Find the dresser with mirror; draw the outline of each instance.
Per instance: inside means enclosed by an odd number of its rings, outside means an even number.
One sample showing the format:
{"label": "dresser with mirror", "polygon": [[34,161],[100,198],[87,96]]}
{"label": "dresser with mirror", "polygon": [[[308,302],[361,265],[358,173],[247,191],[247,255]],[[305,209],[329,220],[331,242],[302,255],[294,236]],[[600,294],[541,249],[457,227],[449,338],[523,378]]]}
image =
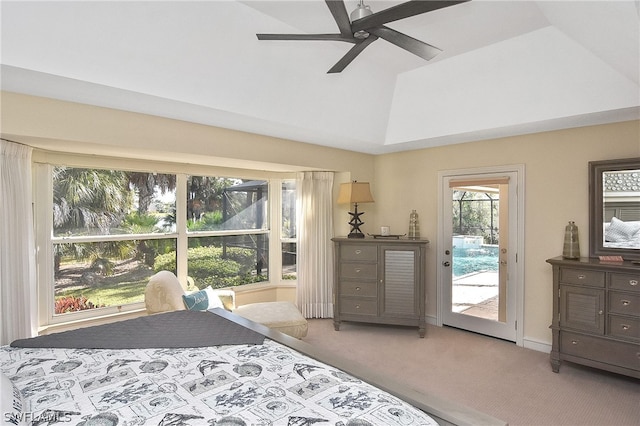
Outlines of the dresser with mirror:
{"label": "dresser with mirror", "polygon": [[577,259],[553,258],[546,261],[553,267],[553,299],[551,368],[557,373],[563,360],[634,377],[640,378],[640,157],[618,160],[594,161],[589,163],[589,257]]}

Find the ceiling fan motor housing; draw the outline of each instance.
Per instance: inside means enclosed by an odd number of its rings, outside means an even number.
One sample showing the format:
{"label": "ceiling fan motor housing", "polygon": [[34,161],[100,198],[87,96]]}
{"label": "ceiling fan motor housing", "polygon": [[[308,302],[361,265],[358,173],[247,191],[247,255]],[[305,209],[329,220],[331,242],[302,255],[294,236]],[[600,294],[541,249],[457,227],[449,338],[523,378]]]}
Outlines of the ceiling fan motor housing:
{"label": "ceiling fan motor housing", "polygon": [[[364,5],[362,1],[357,5],[357,8],[352,11],[350,17],[351,22],[355,21],[362,18],[373,14],[373,13],[368,5]],[[366,39],[370,34],[364,30],[360,30],[353,33],[354,37],[360,39]]]}

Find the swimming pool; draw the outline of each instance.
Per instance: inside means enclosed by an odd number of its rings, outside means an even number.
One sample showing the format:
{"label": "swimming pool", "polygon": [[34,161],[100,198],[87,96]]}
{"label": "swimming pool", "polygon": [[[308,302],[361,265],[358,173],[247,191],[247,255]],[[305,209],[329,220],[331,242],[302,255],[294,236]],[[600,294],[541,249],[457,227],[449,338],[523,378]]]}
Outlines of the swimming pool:
{"label": "swimming pool", "polygon": [[498,271],[498,246],[490,245],[483,245],[478,248],[463,248],[453,247],[453,277],[459,277],[473,272],[484,271]]}

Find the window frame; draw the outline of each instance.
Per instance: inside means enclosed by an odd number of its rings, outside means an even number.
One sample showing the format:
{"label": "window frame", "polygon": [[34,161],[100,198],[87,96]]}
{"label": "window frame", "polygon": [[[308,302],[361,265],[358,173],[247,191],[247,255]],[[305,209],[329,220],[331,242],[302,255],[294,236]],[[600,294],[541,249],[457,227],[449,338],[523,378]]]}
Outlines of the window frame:
{"label": "window frame", "polygon": [[[233,288],[241,290],[246,286],[257,287],[276,287],[283,284],[282,275],[282,238],[281,191],[283,181],[295,179],[292,173],[262,172],[240,169],[234,169],[181,164],[156,163],[142,160],[138,161],[125,161],[123,166],[123,160],[101,157],[77,157],[71,154],[47,155],[42,159],[34,156],[33,170],[34,178],[34,218],[35,222],[38,301],[38,314],[40,328],[72,322],[82,322],[124,313],[133,313],[145,310],[144,302],[88,310],[56,315],[54,311],[54,276],[53,247],[54,243],[69,242],[83,242],[166,239],[176,238],[176,274],[180,282],[185,285],[187,281],[187,250],[189,238],[211,236],[267,234],[269,239],[269,281],[242,285]],[[70,237],[54,237],[52,216],[53,206],[53,186],[52,171],[55,166],[62,166],[84,168],[111,168],[126,171],[167,173],[176,175],[176,231],[146,234],[105,235]],[[268,207],[268,215],[266,229],[223,231],[188,231],[186,213],[187,175],[223,177],[231,176],[241,179],[257,179],[267,181],[269,190]],[[292,285],[294,280],[287,280],[286,285]]]}

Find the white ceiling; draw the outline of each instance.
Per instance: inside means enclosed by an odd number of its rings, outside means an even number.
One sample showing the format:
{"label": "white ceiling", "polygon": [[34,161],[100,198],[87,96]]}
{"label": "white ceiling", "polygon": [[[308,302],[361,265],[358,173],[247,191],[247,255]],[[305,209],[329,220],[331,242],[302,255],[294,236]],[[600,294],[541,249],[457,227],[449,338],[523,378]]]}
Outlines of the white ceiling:
{"label": "white ceiling", "polygon": [[[428,62],[380,39],[368,47],[340,75],[326,73],[353,45],[326,41],[258,41],[255,33],[339,33],[336,24],[324,1],[224,1],[57,2],[1,1],[1,36],[2,90],[11,91],[133,111],[374,154],[585,125],[640,119],[640,2],[636,0],[577,1],[498,1],[476,0],[388,24],[392,28],[443,49],[442,53]],[[367,1],[375,13],[402,1]],[[348,12],[355,8],[356,0],[345,0]]]}

